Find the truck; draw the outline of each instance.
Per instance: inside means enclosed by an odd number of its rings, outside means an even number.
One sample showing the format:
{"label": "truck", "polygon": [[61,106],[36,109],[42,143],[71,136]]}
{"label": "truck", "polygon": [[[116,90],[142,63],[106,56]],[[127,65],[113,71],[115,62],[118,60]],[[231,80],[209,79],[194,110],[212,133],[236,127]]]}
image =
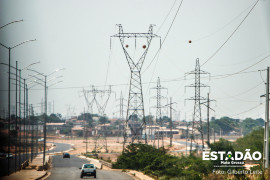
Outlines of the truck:
{"label": "truck", "polygon": [[83,178],[85,176],[94,176],[95,179],[96,177],[96,168],[94,164],[83,164],[81,168],[80,167],[81,171],[80,178]]}

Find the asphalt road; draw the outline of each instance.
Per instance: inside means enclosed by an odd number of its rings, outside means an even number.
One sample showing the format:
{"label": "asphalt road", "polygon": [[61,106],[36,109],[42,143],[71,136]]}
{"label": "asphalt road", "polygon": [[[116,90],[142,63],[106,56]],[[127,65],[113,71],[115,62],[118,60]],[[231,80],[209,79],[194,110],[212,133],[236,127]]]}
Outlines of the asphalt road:
{"label": "asphalt road", "polygon": [[70,144],[60,143],[53,143],[57,146],[52,150],[46,151],[46,153],[48,153],[61,152],[69,150],[71,147],[71,145]]}
{"label": "asphalt road", "polygon": [[[81,179],[80,176],[80,171],[82,170],[78,169],[85,163],[89,163],[87,160],[81,159],[76,156],[71,155],[70,159],[67,158],[63,159],[62,156],[53,156],[51,174],[47,179],[48,180],[72,180]],[[128,175],[124,173],[116,171],[102,170],[98,169],[97,172],[97,178],[95,179],[108,179],[127,180],[131,180],[134,178],[132,178]],[[82,179],[94,179],[94,177],[90,176],[92,177],[85,177]]]}

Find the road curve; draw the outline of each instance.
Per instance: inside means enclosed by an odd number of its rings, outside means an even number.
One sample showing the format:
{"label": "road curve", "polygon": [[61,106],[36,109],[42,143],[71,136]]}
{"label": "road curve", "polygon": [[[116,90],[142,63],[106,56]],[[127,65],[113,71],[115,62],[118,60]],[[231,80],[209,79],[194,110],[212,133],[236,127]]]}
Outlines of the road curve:
{"label": "road curve", "polygon": [[[70,159],[67,158],[63,159],[62,156],[53,156],[51,174],[47,179],[48,180],[72,180],[81,179],[80,176],[80,169],[79,169],[82,165],[84,163],[89,163],[86,159],[81,159],[76,156],[71,155]],[[121,172],[115,171],[103,170],[99,170],[98,168],[97,173],[97,177],[96,179],[107,179],[128,180],[132,180],[133,178],[126,174]],[[82,179],[94,179],[93,177],[85,177]]]}

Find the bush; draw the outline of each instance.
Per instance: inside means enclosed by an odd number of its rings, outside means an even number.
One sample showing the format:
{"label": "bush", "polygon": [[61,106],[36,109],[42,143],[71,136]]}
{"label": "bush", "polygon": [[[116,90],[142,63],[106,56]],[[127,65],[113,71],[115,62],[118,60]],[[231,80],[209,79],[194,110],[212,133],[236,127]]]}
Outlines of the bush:
{"label": "bush", "polygon": [[202,179],[203,176],[207,176],[211,171],[212,166],[210,161],[202,161],[202,159],[192,155],[188,157],[181,156],[181,158],[174,156],[166,154],[162,148],[157,149],[152,146],[143,144],[131,144],[123,151],[122,155],[118,158],[117,162],[113,164],[113,168],[122,169],[130,169],[142,171],[146,174],[157,177],[161,177],[165,179],[169,179],[178,177],[182,177],[194,179]]}

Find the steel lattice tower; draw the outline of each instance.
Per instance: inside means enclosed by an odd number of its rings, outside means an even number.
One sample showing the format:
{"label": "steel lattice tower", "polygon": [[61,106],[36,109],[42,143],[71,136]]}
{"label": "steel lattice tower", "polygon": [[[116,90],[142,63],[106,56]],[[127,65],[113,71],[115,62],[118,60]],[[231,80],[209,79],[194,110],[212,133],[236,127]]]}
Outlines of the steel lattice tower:
{"label": "steel lattice tower", "polygon": [[[119,100],[119,116],[118,118],[120,119],[122,127],[123,125],[124,127],[123,119],[124,121],[124,101],[125,99],[123,97],[122,91],[121,91]],[[118,131],[119,129],[119,134],[117,138],[117,142],[119,142],[119,138],[123,133],[120,125],[119,124],[119,128]]]}
{"label": "steel lattice tower", "polygon": [[[101,115],[99,116],[105,116],[105,110],[106,108],[112,92],[111,90],[111,86],[110,85],[108,90],[100,90],[96,88],[94,87],[96,86],[92,86],[92,90],[85,90],[83,89],[84,96],[88,107],[88,113],[89,111],[92,115],[93,113],[93,106],[95,103],[98,109],[98,113]],[[104,139],[104,145],[107,153],[108,150],[107,147],[107,130],[105,124],[103,124],[103,131],[102,135]],[[107,93],[107,99],[106,97],[105,102],[98,101],[97,96],[98,94],[102,95],[99,97],[103,98]],[[94,141],[95,145],[95,149],[96,151],[97,143],[97,142],[101,135],[99,135],[95,134]],[[88,100],[91,99],[91,101]]]}
{"label": "steel lattice tower", "polygon": [[[83,89],[84,96],[88,107],[88,112],[93,113],[93,106],[95,103],[98,109],[98,113],[102,116],[104,116],[108,101],[109,101],[112,90],[111,92],[111,87],[110,85],[108,90],[100,90],[96,88],[94,87],[96,86],[92,86],[92,90],[85,90]],[[97,99],[97,94],[101,94],[102,96],[102,97],[106,94],[107,94],[107,98],[106,98],[105,102],[99,102]],[[90,100],[91,98],[91,102]]]}
{"label": "steel lattice tower", "polygon": [[[142,129],[144,128],[145,143],[147,143],[145,118],[144,107],[143,95],[141,79],[141,70],[152,39],[159,36],[153,34],[153,25],[150,25],[148,33],[123,33],[123,29],[121,24],[118,23],[119,33],[110,37],[115,37],[119,38],[125,55],[127,61],[130,69],[131,74],[130,83],[128,102],[128,106],[125,126],[124,135],[124,141],[123,146],[124,148],[127,138],[127,136],[130,135],[132,136],[132,144],[135,139],[140,139],[142,134]],[[141,56],[137,62],[134,61],[129,54],[126,49],[128,46],[124,44],[126,38],[140,38],[146,38],[147,44],[143,46],[144,50]],[[138,119],[142,119],[142,123],[139,128],[137,127],[133,127],[128,121],[134,122],[138,120]],[[129,134],[126,130],[130,129]]]}
{"label": "steel lattice tower", "polygon": [[156,91],[157,89],[157,99],[156,97],[157,101],[156,114],[156,118],[157,120],[161,120],[162,117],[161,112],[161,90],[160,79],[158,76]]}
{"label": "steel lattice tower", "polygon": [[122,91],[121,92],[120,97],[119,102],[120,100],[120,107],[119,105],[120,109],[120,113],[119,111],[120,115],[120,118],[121,120],[124,119],[124,112],[123,108],[124,104],[123,106],[123,100],[124,102]]}
{"label": "steel lattice tower", "polygon": [[[156,124],[160,124],[158,125],[163,126],[162,113],[162,108],[166,108],[163,106],[162,105],[162,99],[166,99],[166,97],[162,96],[162,95],[161,91],[167,89],[167,88],[162,87],[160,82],[160,78],[158,76],[157,82],[157,86],[152,88],[150,88],[156,90],[156,96],[152,98],[155,98],[156,100],[156,106],[153,107],[156,108]],[[162,147],[164,146],[163,133],[161,135],[162,143]],[[158,149],[159,147],[159,143],[160,135],[158,132]],[[155,140],[154,143],[155,145]]]}
{"label": "steel lattice tower", "polygon": [[[204,141],[202,125],[201,112],[201,100],[206,100],[206,98],[202,97],[201,96],[200,91],[202,87],[209,87],[206,85],[201,83],[200,80],[202,74],[208,74],[210,73],[200,70],[200,67],[199,60],[197,57],[196,62],[195,70],[187,73],[185,74],[194,74],[195,76],[195,83],[185,87],[191,87],[195,88],[195,96],[188,99],[186,100],[193,100],[194,102],[193,123],[192,121],[192,134],[194,139],[195,137],[195,131],[193,130],[197,130],[199,133],[198,141],[199,140],[201,140],[202,145],[202,149],[204,149]],[[190,152],[192,149],[192,139],[191,137],[191,141]]]}

